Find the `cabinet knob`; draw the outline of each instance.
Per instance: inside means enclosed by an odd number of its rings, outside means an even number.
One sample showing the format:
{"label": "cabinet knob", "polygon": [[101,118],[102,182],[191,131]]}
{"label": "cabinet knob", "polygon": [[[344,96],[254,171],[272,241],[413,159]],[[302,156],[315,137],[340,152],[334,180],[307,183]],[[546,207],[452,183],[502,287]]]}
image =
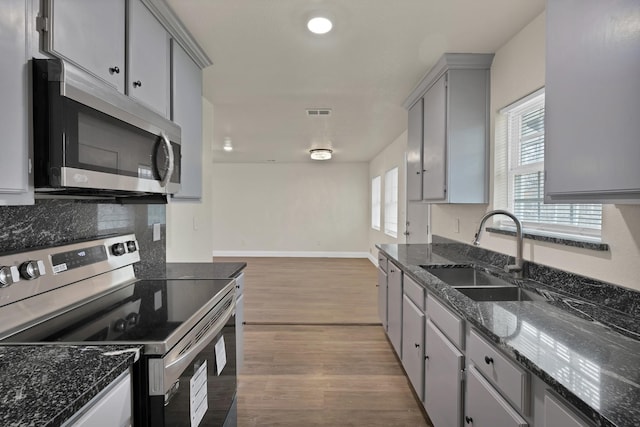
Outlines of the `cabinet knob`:
{"label": "cabinet knob", "polygon": [[488,364],[488,365],[493,363],[494,362],[493,358],[489,357],[490,356],[485,356],[485,358],[484,359],[486,364]]}
{"label": "cabinet knob", "polygon": [[427,355],[426,354],[424,358],[426,359],[424,360],[427,360],[429,359],[429,356]]}
{"label": "cabinet knob", "polygon": [[142,82],[139,80],[133,82],[133,87],[140,87],[142,86]]}
{"label": "cabinet knob", "polygon": [[422,173],[419,171],[417,171],[416,174],[419,175]]}
{"label": "cabinet knob", "polygon": [[419,343],[415,343],[415,348],[419,348],[420,346],[420,344]]}
{"label": "cabinet knob", "polygon": [[119,74],[120,72],[120,70],[118,66],[114,66],[109,68],[109,72],[112,74]]}
{"label": "cabinet knob", "polygon": [[465,421],[468,425],[469,424],[473,423],[473,419],[471,417],[465,416]]}

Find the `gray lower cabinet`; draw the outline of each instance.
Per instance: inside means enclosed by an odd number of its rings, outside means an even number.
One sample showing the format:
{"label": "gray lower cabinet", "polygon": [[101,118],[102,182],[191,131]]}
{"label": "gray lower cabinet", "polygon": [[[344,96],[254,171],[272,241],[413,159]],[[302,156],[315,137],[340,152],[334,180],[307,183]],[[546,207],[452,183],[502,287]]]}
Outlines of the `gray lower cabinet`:
{"label": "gray lower cabinet", "polygon": [[1,96],[0,107],[0,149],[4,160],[2,164],[2,179],[0,183],[0,205],[9,204],[33,204],[33,193],[29,187],[29,130],[28,126],[29,108],[28,69],[27,65],[28,51],[27,39],[28,13],[25,0],[3,0],[0,16],[0,32],[2,39],[0,43],[0,76],[0,92]]}
{"label": "gray lower cabinet", "polygon": [[237,374],[240,374],[242,370],[244,362],[244,296],[243,292],[244,286],[244,273],[242,273],[235,278],[236,282],[236,315],[235,319],[236,335],[236,370]]}
{"label": "gray lower cabinet", "polygon": [[406,373],[418,397],[422,400],[424,393],[424,358],[425,336],[424,332],[425,318],[425,314],[411,301],[407,295],[403,295],[403,302],[402,341],[402,363]]}
{"label": "gray lower cabinet", "polygon": [[426,345],[424,365],[425,390],[423,402],[431,420],[435,427],[460,427],[462,423],[463,399],[463,386],[464,356],[431,321],[427,319],[425,341]]}
{"label": "gray lower cabinet", "polygon": [[81,427],[85,426],[98,427],[129,427],[133,425],[132,408],[132,389],[131,372],[128,370],[122,374],[62,425],[64,427]]}
{"label": "gray lower cabinet", "polygon": [[164,117],[169,118],[170,97],[169,93],[170,83],[170,57],[169,34],[146,6],[139,0],[128,0],[128,11],[127,40],[128,44],[127,55],[127,87],[126,94],[142,103],[149,108],[155,111]]}
{"label": "gray lower cabinet", "polygon": [[378,314],[384,330],[386,331],[388,330],[387,309],[387,275],[380,266],[378,269]]}
{"label": "gray lower cabinet", "polygon": [[125,0],[102,0],[98,1],[76,0],[44,0],[43,15],[48,18],[48,24],[42,29],[44,33],[44,49],[55,56],[69,60],[97,77],[120,92],[125,94],[125,24],[126,20],[125,11]]}
{"label": "gray lower cabinet", "polygon": [[564,402],[553,394],[547,391],[544,398],[544,423],[543,427],[590,427],[591,425],[575,412]]}
{"label": "gray lower cabinet", "polygon": [[402,284],[403,272],[396,266],[391,261],[388,265],[387,282],[388,289],[387,296],[387,313],[388,323],[387,334],[398,356],[402,359],[402,324],[403,318],[402,314],[403,304],[403,289]]}
{"label": "gray lower cabinet", "polygon": [[519,415],[488,381],[484,378],[472,364],[467,371],[465,406],[466,406],[464,420],[467,425],[475,427],[528,427],[528,423]]}
{"label": "gray lower cabinet", "polygon": [[202,128],[203,124],[202,109],[202,72],[198,65],[191,59],[185,51],[176,41],[172,39],[171,46],[172,79],[171,92],[172,97],[171,119],[181,127],[181,152],[182,156],[181,179],[181,189],[177,194],[173,195],[173,199],[199,200],[202,196],[202,160],[203,134]]}
{"label": "gray lower cabinet", "polygon": [[640,32],[629,30],[623,21],[640,15],[640,2],[636,0],[603,1],[599,0],[548,0],[546,8],[546,37],[548,41],[546,53],[545,126],[545,202],[640,203],[640,146],[638,142],[640,99]]}

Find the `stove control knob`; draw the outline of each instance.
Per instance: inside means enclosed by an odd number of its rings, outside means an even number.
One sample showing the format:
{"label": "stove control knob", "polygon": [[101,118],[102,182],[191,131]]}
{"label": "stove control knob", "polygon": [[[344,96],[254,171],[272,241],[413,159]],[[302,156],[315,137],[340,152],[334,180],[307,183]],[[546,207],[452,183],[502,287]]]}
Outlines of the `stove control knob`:
{"label": "stove control knob", "polygon": [[127,324],[129,327],[134,326],[138,323],[139,319],[139,314],[137,313],[131,313],[126,317],[127,323]]}
{"label": "stove control knob", "polygon": [[0,269],[0,289],[11,285],[16,282],[20,280],[19,273],[17,267],[13,266],[2,266]]}
{"label": "stove control knob", "polygon": [[115,322],[113,327],[116,332],[124,332],[126,329],[127,323],[125,319],[119,319]]}
{"label": "stove control knob", "polygon": [[123,243],[117,243],[111,246],[111,251],[113,255],[118,256],[124,255],[126,252],[125,244]]}
{"label": "stove control knob", "polygon": [[135,241],[128,241],[126,244],[127,249],[129,253],[134,252],[137,250],[137,246]]}
{"label": "stove control knob", "polygon": [[20,275],[27,280],[32,280],[37,278],[45,274],[45,267],[43,262],[39,260],[33,260],[22,263],[19,268]]}

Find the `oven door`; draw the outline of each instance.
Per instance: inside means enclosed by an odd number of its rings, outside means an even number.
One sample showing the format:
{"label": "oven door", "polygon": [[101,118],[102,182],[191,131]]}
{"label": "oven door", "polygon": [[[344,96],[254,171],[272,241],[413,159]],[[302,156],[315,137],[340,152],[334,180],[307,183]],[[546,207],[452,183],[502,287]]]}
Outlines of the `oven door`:
{"label": "oven door", "polygon": [[[202,426],[236,426],[236,392],[237,388],[236,367],[236,347],[235,310],[232,305],[229,314],[220,319],[225,323],[222,329],[211,326],[209,330],[204,332],[207,336],[187,349],[175,361],[167,361],[170,355],[165,356],[162,362],[156,359],[149,359],[149,370],[151,374],[160,363],[164,364],[165,392],[161,395],[153,395],[153,391],[148,398],[148,425],[156,427],[161,426],[189,427]],[[235,297],[231,302],[235,305]],[[174,370],[179,365],[178,371]]]}

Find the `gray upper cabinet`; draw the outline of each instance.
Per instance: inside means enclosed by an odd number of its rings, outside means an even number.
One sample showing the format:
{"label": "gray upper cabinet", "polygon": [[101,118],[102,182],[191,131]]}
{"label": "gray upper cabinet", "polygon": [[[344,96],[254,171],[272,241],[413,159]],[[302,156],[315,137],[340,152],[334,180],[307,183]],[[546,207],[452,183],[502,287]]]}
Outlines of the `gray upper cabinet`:
{"label": "gray upper cabinet", "polygon": [[640,15],[640,2],[636,0],[621,0],[613,2],[596,0],[548,0],[546,11],[546,49],[545,184],[545,202],[563,202],[640,203],[640,153],[638,112],[640,107],[640,32],[628,29],[625,19]]}
{"label": "gray upper cabinet", "polygon": [[407,199],[410,201],[422,201],[422,154],[423,132],[422,119],[423,121],[423,101],[421,97],[409,110],[408,115],[407,144],[408,142],[407,155]]}
{"label": "gray upper cabinet", "polygon": [[2,37],[0,44],[0,76],[0,91],[1,95],[0,110],[0,132],[3,136],[0,140],[0,149],[3,155],[2,170],[2,178],[0,182],[0,204],[33,204],[33,193],[29,187],[29,140],[28,121],[29,117],[27,55],[28,47],[25,41],[27,32],[27,11],[24,0],[3,0],[0,16],[0,33]]}
{"label": "gray upper cabinet", "polygon": [[165,117],[169,118],[170,56],[169,34],[144,4],[139,0],[128,0],[128,46],[127,55],[128,59],[127,76],[127,94]]}
{"label": "gray upper cabinet", "polygon": [[48,18],[46,25],[41,23],[41,28],[44,32],[44,50],[57,57],[65,59],[84,69],[120,92],[125,93],[125,0],[102,0],[98,1],[76,0],[45,0],[44,5],[43,15]]}
{"label": "gray upper cabinet", "polygon": [[173,199],[199,200],[202,195],[202,150],[203,138],[202,127],[203,123],[202,110],[202,74],[201,70],[176,41],[172,40],[171,44],[172,72],[171,96],[172,102],[171,119],[181,127],[182,142],[181,146],[182,156],[181,181],[181,191],[174,195]]}
{"label": "gray upper cabinet", "polygon": [[[407,173],[407,184],[410,200],[422,200],[434,203],[488,203],[489,145],[489,72],[493,54],[464,54],[446,53],[424,77],[405,102],[404,106],[409,109],[408,138],[409,149]],[[409,157],[414,158],[421,152],[421,169],[410,164]],[[414,148],[420,134],[422,138],[420,150]],[[417,193],[419,186],[422,190],[419,198]],[[422,117],[416,112],[423,108]]]}

